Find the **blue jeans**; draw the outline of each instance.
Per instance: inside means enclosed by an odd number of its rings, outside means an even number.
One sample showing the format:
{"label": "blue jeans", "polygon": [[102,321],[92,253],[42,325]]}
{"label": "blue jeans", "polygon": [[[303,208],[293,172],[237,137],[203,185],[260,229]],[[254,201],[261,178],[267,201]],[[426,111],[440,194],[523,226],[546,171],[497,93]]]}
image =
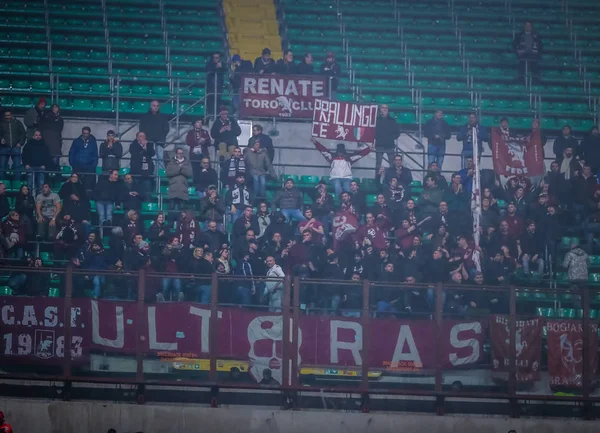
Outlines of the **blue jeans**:
{"label": "blue jeans", "polygon": [[398,311],[395,306],[394,306],[388,302],[384,301],[378,301],[377,303],[377,307],[376,311],[378,314],[382,314],[382,316],[384,316],[388,314],[396,314],[399,312]]}
{"label": "blue jeans", "polygon": [[164,158],[164,147],[160,146],[156,143],[155,142],[156,163],[156,174],[158,174],[158,170],[163,170],[165,169]]}
{"label": "blue jeans", "polygon": [[202,199],[206,194],[205,191],[197,190],[197,194],[198,198]]}
{"label": "blue jeans", "polygon": [[101,286],[105,281],[105,277],[103,276],[98,276],[98,275],[93,277],[94,297],[98,299],[101,295]]}
{"label": "blue jeans", "polygon": [[338,198],[342,193],[343,192],[349,192],[350,190],[350,186],[352,179],[338,178],[334,178],[336,179],[330,179],[330,183],[334,186],[335,194]]}
{"label": "blue jeans", "polygon": [[[431,287],[428,287],[426,293],[426,299],[431,311],[435,311],[435,289]],[[443,289],[442,296],[442,302],[443,306],[445,306],[446,298],[446,293],[445,289]]]}
{"label": "blue jeans", "polygon": [[112,221],[113,215],[114,203],[109,201],[96,201],[98,215],[100,224],[107,221]]}
{"label": "blue jeans", "polygon": [[169,300],[168,295],[170,291],[172,295],[172,300],[178,301],[180,290],[181,292],[181,280],[177,278],[163,278],[162,283],[162,293],[166,302]]}
{"label": "blue jeans", "polygon": [[197,287],[196,292],[196,301],[201,303],[204,304],[209,304],[211,301],[211,296],[212,286],[210,285],[201,285]]}
{"label": "blue jeans", "polygon": [[8,281],[8,286],[12,289],[16,291],[18,291],[24,287],[27,280],[27,275],[23,273],[24,274],[18,274],[10,276],[9,280]]}
{"label": "blue jeans", "polygon": [[281,209],[281,213],[285,216],[287,222],[291,222],[292,218],[298,221],[305,221],[306,219],[303,215],[300,209]]}
{"label": "blue jeans", "polygon": [[232,224],[243,215],[243,210],[236,206],[236,210],[233,214],[231,211],[231,207],[229,205],[226,210],[227,220]]}
{"label": "blue jeans", "polygon": [[237,289],[237,293],[238,303],[242,305],[251,305],[253,304],[252,300],[252,296],[250,288],[241,286],[240,285]]}
{"label": "blue jeans", "polygon": [[18,170],[21,166],[21,148],[17,147],[0,147],[0,172],[8,171],[9,165],[9,160],[12,159],[12,170]]}
{"label": "blue jeans", "polygon": [[27,182],[30,187],[31,188],[37,191],[41,190],[45,180],[45,173],[41,171],[42,169],[38,167],[31,167],[27,172]]}
{"label": "blue jeans", "polygon": [[428,167],[432,162],[437,162],[439,169],[441,170],[443,164],[445,152],[445,146],[439,146],[431,144],[428,144]]}
{"label": "blue jeans", "polygon": [[252,175],[254,192],[256,197],[261,198],[265,198],[266,196],[266,175]]}

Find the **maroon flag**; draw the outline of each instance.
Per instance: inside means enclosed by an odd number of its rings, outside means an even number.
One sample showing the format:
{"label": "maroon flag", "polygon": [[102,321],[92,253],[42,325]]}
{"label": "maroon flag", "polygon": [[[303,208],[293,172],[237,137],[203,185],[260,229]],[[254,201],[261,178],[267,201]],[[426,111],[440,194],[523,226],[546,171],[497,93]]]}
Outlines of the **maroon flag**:
{"label": "maroon flag", "polygon": [[[516,320],[516,339],[515,343],[516,363],[516,378],[518,382],[528,382],[539,380],[540,376],[541,347],[542,343],[542,323],[540,319],[533,319],[529,320]],[[508,316],[492,316],[490,319],[490,331],[492,346],[492,367],[494,372],[508,372],[510,364],[510,337]]]}
{"label": "maroon flag", "polygon": [[275,74],[265,76],[253,74],[243,75],[240,90],[240,97],[241,101],[240,116],[245,117],[311,118],[316,98],[324,98],[328,93],[327,77],[313,76],[281,75]]}
{"label": "maroon flag", "polygon": [[358,225],[358,221],[355,215],[348,211],[340,211],[335,214],[333,221],[334,250],[338,251],[341,245],[343,245],[347,240],[351,239],[351,235],[356,232]]}
{"label": "maroon flag", "polygon": [[541,135],[539,129],[533,130],[529,135],[522,137],[513,137],[508,133],[503,132],[500,128],[492,128],[492,153],[494,170],[497,174],[507,176],[521,175],[530,176],[538,176],[544,174],[544,156],[541,141]]}
{"label": "maroon flag", "polygon": [[[550,386],[558,387],[581,388],[583,381],[583,364],[584,328],[582,320],[548,320],[547,325],[548,365],[548,371]],[[593,322],[588,330],[590,345],[587,360],[591,377],[595,376],[597,371],[598,355],[598,324]]]}
{"label": "maroon flag", "polygon": [[312,129],[312,136],[325,139],[367,143],[374,143],[375,137],[375,131],[378,109],[377,105],[316,99],[314,105]]}

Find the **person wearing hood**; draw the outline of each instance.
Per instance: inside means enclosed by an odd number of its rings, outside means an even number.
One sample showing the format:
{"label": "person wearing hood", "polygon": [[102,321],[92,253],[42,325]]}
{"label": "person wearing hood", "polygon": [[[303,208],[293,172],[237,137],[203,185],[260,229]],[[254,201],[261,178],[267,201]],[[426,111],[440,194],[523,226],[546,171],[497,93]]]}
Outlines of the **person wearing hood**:
{"label": "person wearing hood", "polygon": [[375,135],[376,156],[375,171],[377,174],[380,170],[384,152],[387,156],[389,166],[391,164],[395,151],[396,146],[395,141],[400,135],[400,127],[394,118],[390,116],[388,104],[382,104],[379,109],[379,115],[377,119]]}
{"label": "person wearing hood", "polygon": [[445,120],[443,111],[438,109],[432,118],[427,121],[424,127],[424,134],[428,141],[428,165],[435,161],[439,164],[440,170],[443,165],[446,147],[446,140],[451,138],[450,127]]}
{"label": "person wearing hood", "polygon": [[263,237],[266,239],[273,240],[275,233],[279,234],[280,240],[281,245],[287,245],[293,239],[294,233],[291,225],[287,223],[285,215],[279,211],[275,211],[271,216],[271,222],[265,231]]}
{"label": "person wearing hood", "polygon": [[572,148],[574,156],[578,156],[579,150],[579,143],[577,139],[571,135],[572,131],[569,124],[563,126],[561,135],[555,139],[553,146],[553,151],[557,159],[562,157],[566,148]]}
{"label": "person wearing hood", "polygon": [[579,242],[577,238],[573,238],[570,247],[570,251],[565,255],[562,266],[567,269],[568,279],[569,283],[585,285],[588,281],[588,263],[589,257],[587,253],[579,246]]}
{"label": "person wearing hood", "polygon": [[61,187],[58,194],[63,202],[63,214],[66,213],[70,215],[75,220],[87,224],[90,218],[90,204],[86,190],[83,184],[79,180],[79,175],[73,172],[71,176]]}
{"label": "person wearing hood", "polygon": [[276,175],[268,155],[266,151],[261,148],[261,143],[259,140],[255,140],[251,149],[247,149],[244,155],[244,160],[248,173],[251,175],[253,182],[252,186],[254,191],[254,197],[262,199],[266,198],[266,187],[267,177],[276,178]]}
{"label": "person wearing hood", "polygon": [[169,182],[168,191],[169,209],[172,214],[174,214],[186,207],[189,200],[188,186],[188,179],[193,176],[192,168],[189,160],[185,158],[183,149],[178,148],[173,158],[167,166],[166,172]]}
{"label": "person wearing hood", "polygon": [[60,164],[60,160],[62,153],[62,133],[64,125],[64,120],[61,114],[59,104],[52,104],[50,110],[45,113],[40,127],[43,136],[52,156],[54,164],[58,167]]}
{"label": "person wearing hood", "polygon": [[44,115],[44,110],[47,103],[46,98],[43,96],[38,99],[38,100],[35,106],[29,109],[25,112],[24,119],[25,126],[27,127],[26,138],[29,139],[34,135],[35,130],[40,128],[43,121]]}
{"label": "person wearing hood", "polygon": [[233,93],[232,102],[233,114],[235,115],[239,114],[240,108],[240,91],[242,83],[242,75],[246,74],[250,74],[254,72],[254,68],[251,61],[242,59],[239,54],[235,54],[232,58],[230,77],[230,81]]}
{"label": "person wearing hood", "polygon": [[107,173],[113,170],[120,170],[120,161],[123,155],[123,149],[122,145],[119,141],[118,138],[113,130],[109,130],[105,141],[100,145],[100,158],[102,158],[102,169],[103,173]]}
{"label": "person wearing hood", "polygon": [[342,192],[349,192],[352,179],[352,165],[370,153],[372,149],[370,146],[366,146],[364,149],[349,153],[346,150],[344,143],[337,143],[335,151],[331,151],[326,148],[313,137],[311,140],[316,148],[323,156],[330,165],[330,180],[335,190],[336,197],[339,197]]}
{"label": "person wearing hood", "polygon": [[23,163],[28,174],[28,184],[36,190],[40,190],[45,181],[45,171],[49,170],[53,164],[49,149],[42,137],[41,131],[36,130],[31,139],[27,141],[27,143],[23,149],[22,156]]}
{"label": "person wearing hood", "polygon": [[158,170],[165,170],[164,159],[164,148],[166,144],[166,139],[169,132],[169,122],[167,116],[161,113],[159,101],[154,100],[151,101],[149,110],[141,117],[139,125],[139,132],[143,132],[148,142],[152,144],[153,149],[155,149],[157,163],[156,165]]}
{"label": "person wearing hood", "polygon": [[0,126],[0,174],[3,174],[4,171],[8,170],[9,159],[12,159],[12,166],[13,170],[19,169],[21,165],[21,149],[25,143],[26,135],[25,129],[22,123],[14,117],[10,110],[6,110]]}
{"label": "person wearing hood", "polygon": [[138,132],[134,141],[130,144],[129,151],[131,156],[130,163],[130,174],[139,176],[136,180],[139,191],[144,201],[150,201],[152,189],[153,185],[152,178],[155,167],[152,157],[156,155],[154,144],[148,140],[145,132]]}
{"label": "person wearing hood", "polygon": [[95,186],[96,174],[96,168],[98,164],[98,148],[96,139],[91,133],[91,129],[86,126],[82,128],[82,132],[80,136],[74,140],[69,151],[69,162],[74,172],[78,172],[82,174],[82,181],[87,191],[93,191]]}
{"label": "person wearing hood", "polygon": [[[86,241],[79,252],[79,258],[82,269],[91,270],[106,270],[107,266],[104,249],[102,243],[98,241],[98,237],[96,233],[92,232],[88,236]],[[105,282],[105,278],[104,275],[93,275],[91,278],[93,282],[94,298],[100,298],[101,294],[101,289]],[[85,278],[89,280],[90,276],[86,275]]]}
{"label": "person wearing hood", "polygon": [[579,150],[579,157],[585,163],[591,166],[593,174],[599,174],[600,166],[600,131],[597,125],[594,125],[582,141]]}
{"label": "person wearing hood", "polygon": [[276,72],[276,65],[275,61],[271,57],[271,50],[268,48],[264,48],[262,51],[261,56],[256,58],[254,64],[254,72],[262,75],[265,74],[271,74]]}

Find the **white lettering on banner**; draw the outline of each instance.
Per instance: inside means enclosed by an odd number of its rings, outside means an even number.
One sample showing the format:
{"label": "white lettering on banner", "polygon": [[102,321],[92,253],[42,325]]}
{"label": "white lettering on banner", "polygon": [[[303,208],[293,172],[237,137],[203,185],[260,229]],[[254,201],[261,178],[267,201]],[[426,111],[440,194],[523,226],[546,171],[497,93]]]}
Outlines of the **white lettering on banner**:
{"label": "white lettering on banner", "polygon": [[[421,359],[412,333],[409,325],[401,325],[398,335],[397,341],[392,359],[392,367],[395,368],[400,361],[411,361],[415,367],[422,367]],[[406,343],[408,346],[409,352],[406,353],[402,351]]]}
{"label": "white lettering on banner", "polygon": [[259,78],[245,77],[243,81],[243,94],[268,95],[300,96],[305,97],[311,96],[314,97],[324,97],[324,80],[318,80],[300,79],[298,80],[286,78],[265,77]]}
{"label": "white lettering on banner", "polygon": [[476,338],[471,338],[464,340],[459,340],[459,333],[466,331],[472,331],[478,334],[482,334],[482,327],[480,322],[473,322],[471,323],[461,323],[452,327],[450,333],[450,343],[455,349],[467,348],[467,347],[472,349],[471,354],[463,358],[459,358],[456,353],[450,353],[449,356],[450,363],[454,366],[469,364],[477,362],[479,358],[480,347],[479,342]]}
{"label": "white lettering on banner", "polygon": [[92,319],[92,339],[93,343],[103,346],[114,348],[123,348],[125,340],[124,321],[123,307],[119,306],[115,306],[116,336],[114,340],[102,337],[100,334],[100,321],[98,305],[98,301],[93,300],[91,301]]}
{"label": "white lettering on banner", "polygon": [[313,121],[321,123],[358,127],[375,127],[377,118],[377,105],[364,105],[348,103],[343,103],[343,108],[341,103],[336,101],[320,100],[316,100]]}
{"label": "white lettering on banner", "polygon": [[49,327],[53,327],[57,326],[58,322],[58,308],[54,306],[50,306],[45,309],[45,317],[44,326]]}
{"label": "white lettering on banner", "polygon": [[29,305],[24,307],[24,311],[22,325],[25,326],[34,326],[38,324],[35,313],[34,307]]}
{"label": "white lettering on banner", "polygon": [[562,322],[552,321],[547,321],[547,328],[549,332],[562,332],[560,333],[569,332],[583,332],[583,327],[581,323]]}
{"label": "white lettering on banner", "polygon": [[190,314],[200,316],[200,335],[201,353],[209,353],[210,350],[209,337],[211,310],[201,309],[190,305]]}
{"label": "white lettering on banner", "polygon": [[[362,327],[359,323],[334,320],[330,320],[330,361],[333,363],[339,363],[338,350],[347,350],[351,351],[355,365],[362,365],[362,359],[360,351],[362,348]],[[338,340],[338,329],[348,329],[354,331],[354,342],[342,342]]]}
{"label": "white lettering on banner", "polygon": [[[6,305],[2,307],[2,313],[1,311],[2,320],[3,324],[8,326],[16,324],[15,323],[14,310],[14,306],[10,305]],[[9,313],[11,314],[9,317]]]}
{"label": "white lettering on banner", "polygon": [[148,315],[148,324],[149,346],[149,350],[168,351],[177,351],[178,347],[177,341],[173,343],[161,342],[157,341],[156,311],[156,306],[149,306],[147,311]]}

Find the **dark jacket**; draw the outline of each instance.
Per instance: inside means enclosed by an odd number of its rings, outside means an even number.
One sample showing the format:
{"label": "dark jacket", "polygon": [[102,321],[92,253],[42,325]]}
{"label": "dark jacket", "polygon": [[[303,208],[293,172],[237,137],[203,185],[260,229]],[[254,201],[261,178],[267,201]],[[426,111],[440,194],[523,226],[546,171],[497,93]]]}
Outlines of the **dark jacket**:
{"label": "dark jacket", "polygon": [[532,257],[535,255],[542,255],[544,252],[544,244],[543,239],[537,231],[532,233],[527,230],[520,236],[520,245],[522,254],[526,254]]}
{"label": "dark jacket", "polygon": [[44,114],[43,110],[40,110],[36,105],[25,112],[24,118],[24,122],[27,129],[26,134],[27,139],[33,137],[35,130],[39,128],[41,125]]}
{"label": "dark jacket", "polygon": [[249,221],[246,220],[244,216],[237,219],[234,223],[232,229],[234,237],[233,240],[238,239],[244,236],[248,230],[253,230],[256,235],[260,232],[260,229],[257,216],[252,214]]}
{"label": "dark jacket", "polygon": [[221,61],[221,65],[219,68],[212,58],[207,61],[205,67],[207,78],[207,93],[214,93],[215,82],[217,86],[217,92],[220,92],[223,86],[224,82],[224,75],[226,71],[225,62]]}
{"label": "dark jacket", "polygon": [[332,63],[325,61],[322,65],[320,71],[321,75],[328,76],[326,77],[331,77],[330,82],[331,85],[330,90],[332,91],[336,91],[338,87],[340,78],[342,74],[341,67],[336,61]]}
{"label": "dark jacket", "polygon": [[38,140],[30,139],[23,148],[22,153],[22,161],[25,166],[39,167],[43,166],[50,169],[53,164],[49,149],[44,140]]}
{"label": "dark jacket", "polygon": [[[239,125],[235,119],[229,118],[224,122],[218,117],[213,124],[211,128],[211,136],[213,137],[215,145],[217,145],[222,142],[232,146],[238,146],[238,141],[237,137],[241,134],[241,129]],[[230,125],[231,129],[229,130],[220,131],[224,125]]]}
{"label": "dark jacket", "polygon": [[283,189],[278,191],[274,197],[272,203],[272,211],[274,212],[277,208],[284,209],[301,209],[303,205],[303,194],[299,189],[295,187],[291,189]]}
{"label": "dark jacket", "polygon": [[201,199],[200,206],[199,219],[202,221],[208,221],[213,220],[217,222],[222,222],[223,215],[225,214],[225,207],[222,200],[217,196],[214,201],[215,202],[211,201],[209,197],[206,196]]}
{"label": "dark jacket", "polygon": [[[132,209],[135,210],[140,210],[142,205],[143,199],[136,184],[134,178],[134,182],[130,183],[123,182],[121,192],[122,192],[120,200],[123,204],[123,207],[125,211]],[[132,193],[137,193],[137,195],[132,195]]]}
{"label": "dark jacket", "polygon": [[257,73],[268,74],[275,73],[276,71],[276,65],[275,61],[271,58],[265,63],[262,58],[263,57],[258,57],[255,59],[254,66],[254,72]]}
{"label": "dark jacket", "polygon": [[[543,46],[540,36],[535,32],[531,32],[533,40],[532,53],[524,53],[530,55],[537,55],[541,54]],[[515,37],[512,44],[514,50],[518,52],[519,51],[524,51],[526,47],[525,46],[525,41],[526,33],[523,31],[518,34]]]}
{"label": "dark jacket", "polygon": [[40,127],[42,134],[42,136],[48,147],[52,156],[58,156],[62,154],[62,132],[64,125],[64,120],[60,113],[55,114],[51,111],[47,111],[44,116]]}
{"label": "dark jacket", "polygon": [[69,164],[76,169],[83,168],[87,171],[94,172],[98,162],[98,148],[96,140],[94,136],[90,135],[87,141],[84,141],[83,137],[81,136],[74,140],[69,151]]}
{"label": "dark jacket", "polygon": [[315,74],[313,64],[307,64],[304,59],[299,63],[297,65],[297,74],[302,75],[311,75]]}
{"label": "dark jacket", "polygon": [[218,175],[216,171],[211,167],[204,169],[200,166],[196,164],[193,164],[193,182],[196,187],[197,191],[205,191],[211,185],[217,185],[218,179]]}
{"label": "dark jacket", "polygon": [[169,130],[169,123],[166,115],[159,112],[153,114],[150,110],[140,118],[139,131],[145,133],[147,140],[161,146],[164,146]]}
{"label": "dark jacket", "polygon": [[[71,215],[72,219],[79,223],[79,222],[90,219],[90,203],[83,183],[79,182],[74,183],[69,180],[64,183],[61,187],[58,194],[63,203],[61,214],[64,215],[68,214]],[[79,200],[72,200],[71,195],[77,196]]]}
{"label": "dark jacket", "polygon": [[[446,142],[451,136],[450,132],[450,128],[448,124],[443,118],[439,119],[433,117],[427,121],[424,127],[424,135],[428,140],[428,144],[438,146],[445,146]],[[436,134],[440,138],[435,138]]]}
{"label": "dark jacket", "polygon": [[95,193],[95,201],[104,201],[116,203],[120,203],[123,196],[123,190],[124,186],[122,180],[112,181],[111,182],[107,176],[100,176],[98,183],[96,184]]}
{"label": "dark jacket", "polygon": [[280,74],[292,75],[297,73],[297,66],[293,61],[291,62],[286,62],[282,59],[279,59],[276,64],[276,68],[275,68],[277,73]]}
{"label": "dark jacket", "polygon": [[251,61],[247,60],[242,60],[239,66],[235,70],[230,78],[230,82],[234,90],[239,90],[241,87],[241,78],[243,74],[250,74],[254,72],[254,68]]}
{"label": "dark jacket", "polygon": [[557,159],[563,157],[564,150],[568,147],[571,147],[573,151],[573,157],[578,156],[579,148],[579,143],[577,139],[571,135],[572,136],[566,137],[561,135],[555,139],[553,146],[553,151]]}
{"label": "dark jacket", "polygon": [[15,198],[15,209],[21,217],[26,216],[32,218],[36,209],[34,199],[31,195],[24,195],[19,192]]}
{"label": "dark jacket", "polygon": [[[4,218],[8,214],[11,209],[10,203],[9,203],[7,194],[6,193],[2,195],[0,195],[0,220]],[[0,245],[0,250],[2,249]]]}
{"label": "dark jacket", "polygon": [[[472,155],[473,153],[473,136],[469,132],[472,126],[468,123],[460,127],[457,137],[457,141],[463,141],[463,146],[462,153]],[[477,123],[476,127],[477,131],[479,156],[481,156],[483,149],[483,141],[487,142],[489,140],[488,131],[485,127]]]}
{"label": "dark jacket", "polygon": [[261,132],[261,133],[256,136],[250,137],[248,141],[248,147],[251,148],[257,139],[260,141],[261,148],[266,150],[267,153],[271,162],[273,162],[274,156],[274,148],[272,140],[269,136]]}
{"label": "dark jacket", "polygon": [[137,175],[151,176],[154,172],[154,162],[152,158],[155,154],[155,148],[153,143],[149,141],[145,149],[136,139],[130,144],[129,152],[131,156],[130,165],[130,174]]}
{"label": "dark jacket", "polygon": [[[189,159],[194,165],[194,162],[199,161],[204,157],[209,157],[208,147],[212,145],[212,141],[208,131],[202,128],[199,131],[193,128],[186,134],[186,145],[189,146]],[[200,152],[197,150],[200,149]]]}
{"label": "dark jacket", "polygon": [[377,120],[376,127],[375,143],[379,150],[386,149],[394,150],[395,146],[395,140],[400,136],[400,128],[395,119],[388,115],[387,117],[379,116]]}
{"label": "dark jacket", "polygon": [[118,141],[113,142],[112,147],[109,148],[108,144],[105,140],[100,147],[100,158],[102,158],[102,171],[115,170],[120,170],[120,160],[123,154],[122,144]]}
{"label": "dark jacket", "polygon": [[593,172],[595,175],[600,167],[600,135],[594,135],[590,133],[583,139],[579,148],[579,157],[592,167]]}
{"label": "dark jacket", "polygon": [[392,178],[396,178],[401,185],[405,187],[403,188],[408,188],[410,183],[413,181],[413,178],[411,170],[403,166],[399,174],[395,166],[391,166],[385,170],[384,175],[382,182],[385,187],[387,187]]}
{"label": "dark jacket", "polygon": [[[25,128],[21,122],[15,118],[10,121],[2,120],[2,123],[0,125],[0,147],[15,147],[17,144],[22,146],[25,142],[26,137],[26,133]],[[1,140],[5,140],[5,144],[1,144]]]}

